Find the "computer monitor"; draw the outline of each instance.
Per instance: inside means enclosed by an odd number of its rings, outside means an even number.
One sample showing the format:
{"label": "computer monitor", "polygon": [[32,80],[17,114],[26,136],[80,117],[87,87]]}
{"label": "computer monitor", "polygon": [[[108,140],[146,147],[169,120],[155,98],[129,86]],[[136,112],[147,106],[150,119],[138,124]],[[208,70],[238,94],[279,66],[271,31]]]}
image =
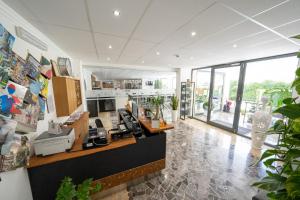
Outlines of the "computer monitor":
{"label": "computer monitor", "polygon": [[132,102],[132,116],[136,118],[137,120],[138,118],[138,105],[134,102]]}

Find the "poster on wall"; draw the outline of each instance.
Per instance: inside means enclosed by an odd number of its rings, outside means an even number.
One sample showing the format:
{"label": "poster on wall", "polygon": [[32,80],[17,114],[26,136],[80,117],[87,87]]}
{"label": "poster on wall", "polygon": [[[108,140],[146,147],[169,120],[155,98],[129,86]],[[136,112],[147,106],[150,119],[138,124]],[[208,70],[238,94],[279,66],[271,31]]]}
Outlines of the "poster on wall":
{"label": "poster on wall", "polygon": [[5,116],[7,117],[11,117],[11,114],[18,114],[21,112],[20,111],[19,107],[22,106],[23,102],[27,89],[26,87],[19,85],[11,81],[9,81],[5,89],[0,89],[0,114]]}
{"label": "poster on wall", "polygon": [[40,96],[39,95],[39,100],[38,102],[40,109],[38,120],[44,120],[44,118],[46,107],[46,99]]}
{"label": "poster on wall", "polygon": [[7,52],[11,51],[15,40],[15,37],[6,30],[2,25],[1,23],[0,26],[0,49],[1,51],[5,51]]}
{"label": "poster on wall", "polygon": [[37,79],[37,78],[40,74],[40,69],[41,67],[39,62],[30,54],[28,54],[26,61],[26,62],[28,69],[29,70],[27,75],[31,78],[35,80]]}
{"label": "poster on wall", "polygon": [[48,79],[43,76],[44,75],[39,75],[38,78],[38,82],[40,86],[40,95],[41,95],[46,98],[47,98],[48,94]]}
{"label": "poster on wall", "polygon": [[40,63],[41,65],[41,74],[42,74],[49,79],[53,78],[52,77],[52,66],[49,60],[48,60],[43,56],[42,55]]}
{"label": "poster on wall", "polygon": [[15,128],[16,130],[17,123],[16,121],[0,116],[0,128],[1,126],[0,133],[0,153],[1,155],[5,155],[9,153],[11,146],[14,140]]}
{"label": "poster on wall", "polygon": [[1,88],[5,88],[6,85],[9,80],[11,72],[10,67],[10,57],[8,52],[0,50],[0,86]]}
{"label": "poster on wall", "polygon": [[29,79],[27,76],[27,75],[29,72],[29,70],[26,64],[26,61],[15,53],[13,53],[11,60],[11,64],[10,69],[11,67],[11,72],[10,79],[16,83],[17,83],[20,85],[27,87],[29,86]]}
{"label": "poster on wall", "polygon": [[29,78],[29,87],[24,98],[24,101],[30,104],[36,104],[38,101],[38,97],[41,90],[40,85],[41,84],[37,81],[33,80]]}
{"label": "poster on wall", "polygon": [[72,75],[72,71],[71,62],[69,58],[66,58],[58,57],[57,62],[57,64],[59,67],[60,74],[63,76],[68,76]]}
{"label": "poster on wall", "polygon": [[35,132],[37,128],[38,119],[40,111],[40,108],[38,104],[29,104],[24,102],[21,108],[20,109],[21,112],[18,114],[13,115],[13,117],[12,119],[16,120],[18,122],[17,125],[16,130],[18,131],[27,133],[28,132]]}
{"label": "poster on wall", "polygon": [[26,136],[23,136],[15,134],[12,143],[8,152],[9,153],[3,154],[5,155],[0,155],[0,172],[15,170],[16,168],[28,166],[29,162],[30,150],[30,145]]}

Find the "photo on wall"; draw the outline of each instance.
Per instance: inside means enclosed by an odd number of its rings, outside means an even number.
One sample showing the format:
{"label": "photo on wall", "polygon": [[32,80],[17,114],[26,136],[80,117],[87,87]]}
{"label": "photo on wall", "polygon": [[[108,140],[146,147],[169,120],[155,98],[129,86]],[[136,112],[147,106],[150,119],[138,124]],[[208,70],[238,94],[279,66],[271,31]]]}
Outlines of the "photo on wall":
{"label": "photo on wall", "polygon": [[25,167],[28,166],[29,162],[30,154],[30,144],[28,140],[27,136],[16,134],[14,134],[14,136],[13,141],[9,150],[9,152],[4,155],[0,155],[0,172],[2,172],[14,170],[21,167]]}
{"label": "photo on wall", "polygon": [[9,81],[5,89],[0,89],[0,115],[3,115],[7,117],[11,117],[11,114],[18,114],[21,112],[20,111],[19,107],[22,106],[25,95],[27,91],[27,88],[11,81]]}
{"label": "photo on wall", "polygon": [[38,97],[41,90],[40,83],[37,81],[33,80],[29,78],[29,87],[25,95],[24,100],[26,102],[29,104],[36,104],[38,101]]}
{"label": "photo on wall", "polygon": [[39,100],[38,102],[40,109],[38,120],[44,120],[44,118],[46,107],[46,99],[40,96],[39,95]]}
{"label": "photo on wall", "polygon": [[25,132],[35,132],[37,128],[38,119],[40,111],[40,108],[38,104],[29,104],[24,102],[21,108],[20,109],[20,114],[15,114],[12,119],[16,120],[18,122],[17,124],[16,131]]}
{"label": "photo on wall", "polygon": [[40,95],[41,95],[46,98],[47,98],[48,94],[48,79],[43,76],[44,75],[39,75],[38,78],[38,80],[37,80],[40,86]]}
{"label": "photo on wall", "polygon": [[51,79],[52,77],[52,66],[49,60],[47,59],[43,56],[42,56],[40,61],[41,67],[41,74],[43,74],[46,78]]}
{"label": "photo on wall", "polygon": [[9,80],[11,74],[10,63],[10,57],[9,53],[3,50],[0,50],[0,88],[5,88],[7,83]]}
{"label": "photo on wall", "polygon": [[3,50],[7,52],[11,51],[14,43],[15,41],[15,37],[6,30],[2,25],[1,23],[0,26],[0,50]]}
{"label": "photo on wall", "polygon": [[51,63],[54,75],[53,73],[53,75],[56,76],[61,76],[56,62],[53,60],[51,60]]}
{"label": "photo on wall", "polygon": [[58,56],[57,63],[61,76],[70,76],[72,72],[71,63],[70,59],[69,58],[65,58],[59,57]]}
{"label": "photo on wall", "polygon": [[27,87],[29,86],[29,79],[27,75],[29,72],[29,70],[26,64],[26,61],[15,53],[12,54],[10,69],[11,67],[11,70],[10,79],[14,81],[14,82],[19,84],[20,85]]}
{"label": "photo on wall", "polygon": [[17,126],[17,122],[8,118],[3,117],[5,116],[0,116],[0,153],[1,155],[5,155],[9,153],[11,146],[14,140],[14,136],[16,127]]}
{"label": "photo on wall", "polygon": [[26,58],[26,62],[28,69],[28,73],[27,75],[31,78],[35,80],[37,79],[37,78],[40,74],[41,65],[40,64],[32,55],[28,53],[27,60]]}

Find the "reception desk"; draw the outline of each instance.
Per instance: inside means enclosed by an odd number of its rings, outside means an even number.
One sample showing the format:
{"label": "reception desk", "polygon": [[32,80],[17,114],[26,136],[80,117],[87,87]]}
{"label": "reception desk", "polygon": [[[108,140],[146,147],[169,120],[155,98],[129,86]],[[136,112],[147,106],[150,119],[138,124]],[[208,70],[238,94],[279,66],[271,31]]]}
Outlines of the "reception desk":
{"label": "reception desk", "polygon": [[110,141],[109,145],[103,147],[86,150],[79,150],[56,154],[44,157],[39,157],[35,156],[30,159],[30,164],[28,168],[28,172],[33,196],[33,199],[54,200],[55,196],[60,184],[64,177],[68,176],[72,178],[75,183],[79,183],[88,178],[93,178],[95,183],[101,183],[103,188],[106,189],[132,180],[150,173],[156,172],[165,168],[166,142],[166,133],[160,130],[159,134],[154,134],[149,137],[136,138],[134,137],[126,138],[115,141]]}

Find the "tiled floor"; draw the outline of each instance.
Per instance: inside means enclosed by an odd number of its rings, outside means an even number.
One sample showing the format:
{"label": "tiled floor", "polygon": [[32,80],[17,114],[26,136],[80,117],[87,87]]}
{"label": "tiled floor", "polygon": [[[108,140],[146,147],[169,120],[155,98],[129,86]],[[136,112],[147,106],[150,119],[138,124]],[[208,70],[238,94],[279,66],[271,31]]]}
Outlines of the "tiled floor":
{"label": "tiled floor", "polygon": [[252,166],[256,161],[255,157],[251,156],[250,151],[251,144],[250,140],[230,134],[224,131],[194,120],[186,120],[188,121],[178,123],[175,130],[169,131],[167,137],[167,165],[160,175],[134,186],[128,187],[129,195],[130,199],[142,200],[145,199],[154,199],[160,200],[169,199],[193,199],[197,200],[214,199],[235,199],[239,200],[246,199],[250,199],[256,192],[255,188],[251,188],[250,184],[256,180],[262,175],[264,170],[259,166]]}
{"label": "tiled floor", "polygon": [[[249,185],[264,174],[264,169],[259,165],[254,165],[258,158],[251,155],[251,140],[235,135],[195,120],[188,119],[177,123],[175,129],[167,132],[167,141],[166,168],[158,175],[151,178],[145,176],[144,181],[139,181],[139,184],[130,184],[127,188],[128,192],[124,189],[119,191],[122,195],[121,200],[131,199],[136,200],[165,200],[169,199],[176,200],[193,199],[197,200],[216,199],[235,199],[239,200],[250,199],[256,193],[256,189]],[[104,199],[116,199],[116,191],[112,196]],[[253,152],[257,155],[261,152]]]}

